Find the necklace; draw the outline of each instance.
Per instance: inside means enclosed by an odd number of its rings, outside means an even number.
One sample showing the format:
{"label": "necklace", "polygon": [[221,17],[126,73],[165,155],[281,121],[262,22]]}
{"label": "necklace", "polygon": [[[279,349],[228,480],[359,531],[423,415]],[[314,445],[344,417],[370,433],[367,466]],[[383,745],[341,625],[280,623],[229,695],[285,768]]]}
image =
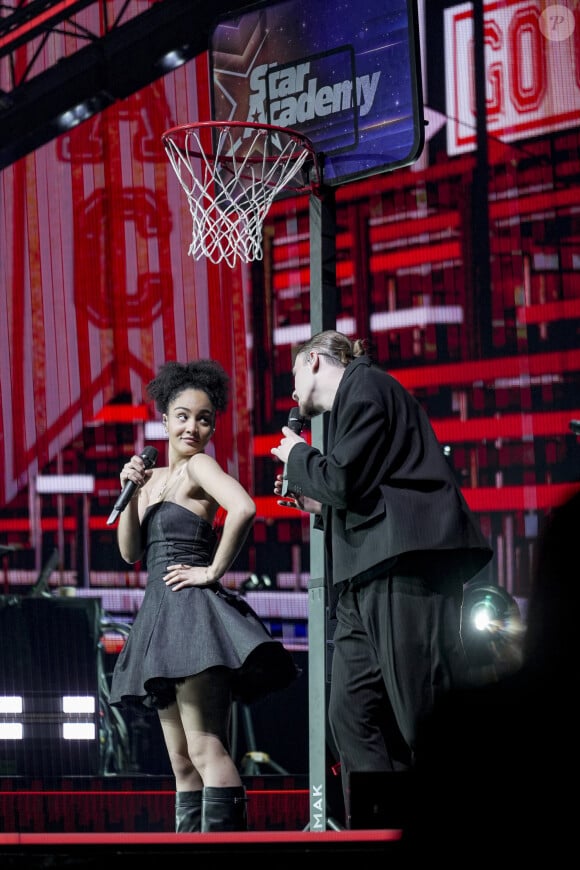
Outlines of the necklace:
{"label": "necklace", "polygon": [[156,501],[162,500],[166,491],[169,491],[178,480],[182,477],[185,470],[185,464],[183,464],[177,473],[168,473],[162,485],[158,491],[155,498]]}

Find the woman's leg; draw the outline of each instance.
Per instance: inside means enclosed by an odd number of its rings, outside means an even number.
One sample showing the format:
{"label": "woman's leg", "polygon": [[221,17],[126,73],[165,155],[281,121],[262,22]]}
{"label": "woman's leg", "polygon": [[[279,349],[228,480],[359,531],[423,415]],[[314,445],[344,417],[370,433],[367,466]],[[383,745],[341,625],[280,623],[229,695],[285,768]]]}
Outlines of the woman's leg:
{"label": "woman's leg", "polygon": [[178,706],[175,702],[168,707],[158,711],[162,731],[176,783],[175,810],[175,832],[201,832],[202,798],[202,790],[203,784],[200,774],[195,768],[188,754],[186,736],[181,721]]}
{"label": "woman's leg", "polygon": [[190,831],[246,830],[247,826],[246,797],[239,772],[229,752],[229,734],[232,703],[228,671],[221,669],[213,669],[199,675],[193,676],[176,686],[176,702],[159,711],[159,717],[172,768],[176,781],[176,813],[175,828],[177,832]]}
{"label": "woman's leg", "polygon": [[213,669],[197,676],[189,678],[177,687],[177,702],[192,764],[199,773],[203,782],[201,830],[205,832],[226,831],[242,831],[247,829],[247,797],[239,772],[230,754],[229,737],[232,703],[229,673],[223,669]]}
{"label": "woman's leg", "polygon": [[215,668],[187,679],[176,687],[176,697],[183,734],[186,742],[187,754],[192,766],[198,773],[204,786],[217,787],[239,787],[242,783],[239,772],[229,752],[229,735],[232,705],[229,672],[225,669]]}
{"label": "woman's leg", "polygon": [[188,753],[187,738],[183,727],[177,702],[174,702],[166,708],[158,710],[158,713],[165,744],[167,749],[170,763],[176,782],[176,791],[181,792],[201,790],[203,782]]}

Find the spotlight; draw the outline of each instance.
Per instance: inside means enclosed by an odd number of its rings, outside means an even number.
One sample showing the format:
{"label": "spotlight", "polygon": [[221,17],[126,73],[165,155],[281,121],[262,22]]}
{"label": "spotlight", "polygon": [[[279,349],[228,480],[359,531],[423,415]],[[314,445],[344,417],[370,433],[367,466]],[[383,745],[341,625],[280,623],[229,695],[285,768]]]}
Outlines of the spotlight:
{"label": "spotlight", "polygon": [[182,46],[167,52],[159,58],[156,65],[165,73],[172,71],[186,63],[191,58],[191,48],[188,44]]}
{"label": "spotlight", "polygon": [[101,687],[102,667],[99,656],[101,603],[97,599],[67,598],[28,594],[18,597],[18,606],[0,609],[0,769],[5,776],[53,776],[75,774],[96,774],[100,769],[105,704]]}
{"label": "spotlight", "polygon": [[479,631],[491,630],[493,622],[503,618],[491,595],[486,594],[482,600],[477,602],[472,606],[470,614],[470,620],[474,628]]}
{"label": "spotlight", "polygon": [[240,588],[242,593],[260,591],[270,590],[274,588],[274,583],[268,575],[263,575],[259,576],[253,572],[247,579],[242,582]]}
{"label": "spotlight", "polygon": [[95,96],[81,102],[59,114],[55,120],[56,126],[60,132],[64,132],[73,128],[92,117],[104,108],[103,100]]}
{"label": "spotlight", "polygon": [[480,677],[485,678],[491,676],[496,677],[500,674],[515,670],[522,662],[522,642],[524,629],[518,604],[514,598],[502,587],[491,585],[467,585],[464,592],[462,624],[464,645],[472,666]]}
{"label": "spotlight", "polygon": [[515,616],[520,617],[518,604],[507,591],[501,587],[492,585],[480,586],[476,585],[470,587],[468,583],[464,595],[463,612],[472,628],[478,631],[493,631]]}

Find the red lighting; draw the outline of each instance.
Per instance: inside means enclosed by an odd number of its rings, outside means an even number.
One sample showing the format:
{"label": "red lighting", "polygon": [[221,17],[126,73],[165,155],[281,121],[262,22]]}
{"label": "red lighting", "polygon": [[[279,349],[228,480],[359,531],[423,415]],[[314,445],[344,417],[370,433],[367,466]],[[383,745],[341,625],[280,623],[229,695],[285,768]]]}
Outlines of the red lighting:
{"label": "red lighting", "polygon": [[149,411],[146,405],[116,404],[110,404],[104,406],[95,416],[95,421],[107,423],[129,423],[139,421],[148,421],[150,416]]}

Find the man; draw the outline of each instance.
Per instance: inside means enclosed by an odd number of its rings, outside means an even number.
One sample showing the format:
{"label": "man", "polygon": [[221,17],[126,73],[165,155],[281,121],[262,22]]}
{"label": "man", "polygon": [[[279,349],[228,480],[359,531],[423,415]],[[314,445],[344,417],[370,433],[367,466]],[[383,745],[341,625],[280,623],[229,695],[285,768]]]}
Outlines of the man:
{"label": "man", "polygon": [[[314,336],[295,351],[293,372],[295,384],[293,395],[302,416],[308,419],[329,411],[326,453],[322,453],[286,426],[280,444],[270,452],[285,465],[286,484],[284,502],[318,515],[313,524],[324,531],[326,570],[332,613],[336,620],[328,716],[331,731],[339,753],[346,818],[350,825],[349,778],[352,772],[410,770],[418,725],[431,710],[435,697],[468,679],[468,665],[460,636],[463,584],[490,562],[492,551],[469,510],[426,415],[417,401],[389,374],[373,366],[363,342],[329,329]],[[277,476],[273,492],[282,495],[282,475]]]}

